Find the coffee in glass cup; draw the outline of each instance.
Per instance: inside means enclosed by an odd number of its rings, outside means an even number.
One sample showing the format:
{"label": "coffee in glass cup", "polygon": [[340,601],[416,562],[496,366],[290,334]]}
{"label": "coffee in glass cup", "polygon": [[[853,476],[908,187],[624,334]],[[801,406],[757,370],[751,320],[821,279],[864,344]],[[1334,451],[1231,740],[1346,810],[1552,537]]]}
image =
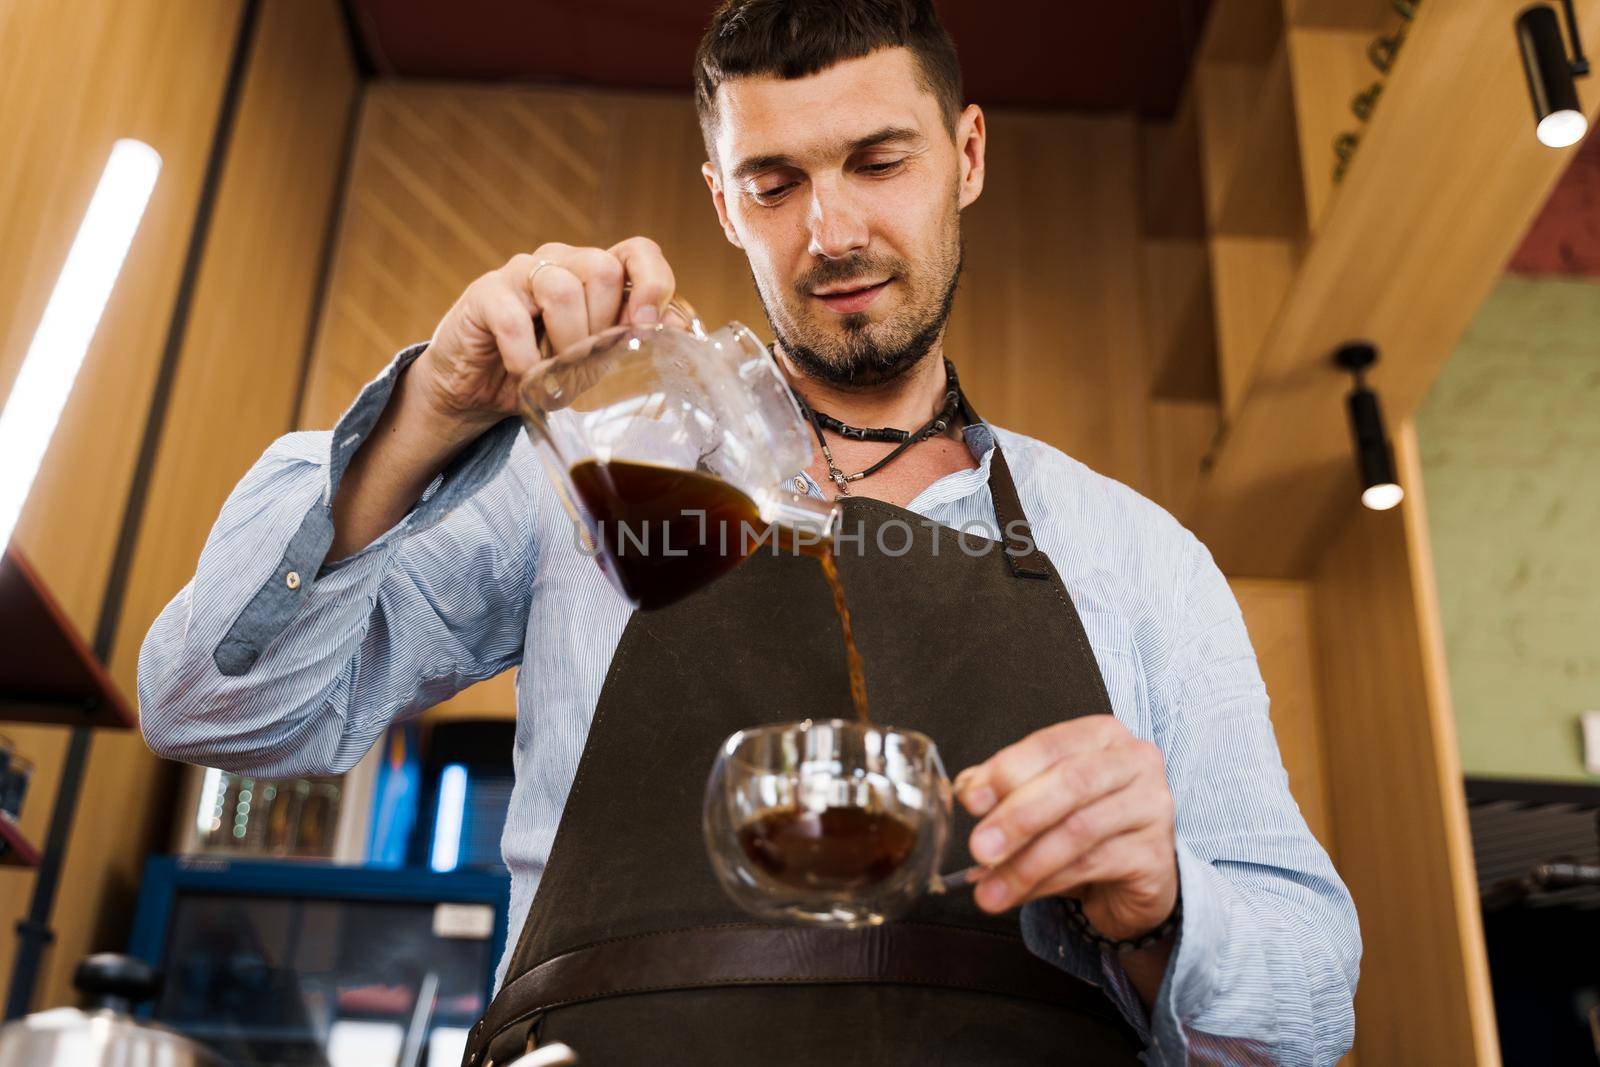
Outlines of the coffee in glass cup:
{"label": "coffee in glass cup", "polygon": [[937,871],[949,833],[952,791],[933,741],[916,732],[836,719],[777,724],[738,731],[723,743],[708,781],[703,810],[703,828],[711,861],[721,886],[738,905],[757,917],[842,926],[875,925],[900,916],[922,893],[938,886]]}

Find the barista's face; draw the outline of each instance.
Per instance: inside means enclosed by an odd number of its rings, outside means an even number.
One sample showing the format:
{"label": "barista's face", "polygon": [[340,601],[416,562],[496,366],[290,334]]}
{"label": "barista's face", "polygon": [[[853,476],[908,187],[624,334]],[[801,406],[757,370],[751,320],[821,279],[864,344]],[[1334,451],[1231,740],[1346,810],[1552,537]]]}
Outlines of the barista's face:
{"label": "barista's face", "polygon": [[744,250],[767,315],[780,344],[804,373],[839,386],[870,386],[898,377],[925,357],[942,334],[961,264],[960,211],[977,198],[983,186],[984,121],[980,109],[970,104],[959,118],[953,141],[935,96],[921,87],[913,55],[898,46],[845,62],[795,81],[766,76],[729,79],[718,88],[717,162],[702,167],[728,239]]}

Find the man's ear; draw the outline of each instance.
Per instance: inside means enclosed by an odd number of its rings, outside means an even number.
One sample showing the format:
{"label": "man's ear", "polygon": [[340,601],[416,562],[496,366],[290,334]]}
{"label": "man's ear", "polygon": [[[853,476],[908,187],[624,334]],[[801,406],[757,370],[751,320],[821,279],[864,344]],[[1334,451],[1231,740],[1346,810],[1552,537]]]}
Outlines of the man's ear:
{"label": "man's ear", "polygon": [[963,209],[978,199],[984,187],[986,134],[984,116],[977,104],[969,104],[958,119],[955,141],[960,157],[959,207]]}
{"label": "man's ear", "polygon": [[702,173],[708,186],[720,222],[728,241],[742,250],[743,246],[729,218],[724,194],[717,168],[712,162],[707,161],[702,164]]}

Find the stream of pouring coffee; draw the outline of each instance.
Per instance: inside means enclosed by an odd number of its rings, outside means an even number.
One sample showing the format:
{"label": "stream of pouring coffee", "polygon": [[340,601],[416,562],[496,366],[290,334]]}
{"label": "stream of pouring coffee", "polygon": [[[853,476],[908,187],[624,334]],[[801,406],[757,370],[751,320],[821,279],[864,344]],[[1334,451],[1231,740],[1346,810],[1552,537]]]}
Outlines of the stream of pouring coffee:
{"label": "stream of pouring coffee", "polygon": [[[601,551],[596,559],[616,584],[643,609],[663,607],[699,589],[732,569],[772,537],[775,549],[814,556],[830,589],[843,638],[851,698],[860,723],[870,724],[862,660],[855,642],[850,612],[831,542],[805,542],[792,530],[765,526],[752,499],[725,482],[699,473],[638,463],[583,461],[570,470],[571,482],[592,518]],[[764,812],[737,829],[739,844],[751,863],[776,882],[796,889],[847,892],[865,891],[884,882],[902,867],[919,837],[916,828],[893,813],[840,805],[814,811],[797,805]]]}
{"label": "stream of pouring coffee", "polygon": [[834,557],[829,545],[823,543],[814,553],[819,561],[825,578],[832,592],[835,610],[840,622],[846,655],[852,701],[859,721],[865,726],[870,722],[864,678],[863,664],[854,639],[851,617]]}

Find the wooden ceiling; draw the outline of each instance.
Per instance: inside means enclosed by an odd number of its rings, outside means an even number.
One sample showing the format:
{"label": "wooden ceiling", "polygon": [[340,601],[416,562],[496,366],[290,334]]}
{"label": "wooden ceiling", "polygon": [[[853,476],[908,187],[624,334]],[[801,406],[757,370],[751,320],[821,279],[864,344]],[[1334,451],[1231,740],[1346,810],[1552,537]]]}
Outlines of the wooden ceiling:
{"label": "wooden ceiling", "polygon": [[[396,0],[344,0],[359,43],[373,71],[382,76],[580,84],[617,88],[687,92],[694,48],[714,6],[713,0],[453,0],[449,4]],[[1131,110],[1146,116],[1167,116],[1173,112],[1211,0],[1004,0],[939,0],[939,9],[961,53],[968,98],[983,105],[1102,111]]]}

